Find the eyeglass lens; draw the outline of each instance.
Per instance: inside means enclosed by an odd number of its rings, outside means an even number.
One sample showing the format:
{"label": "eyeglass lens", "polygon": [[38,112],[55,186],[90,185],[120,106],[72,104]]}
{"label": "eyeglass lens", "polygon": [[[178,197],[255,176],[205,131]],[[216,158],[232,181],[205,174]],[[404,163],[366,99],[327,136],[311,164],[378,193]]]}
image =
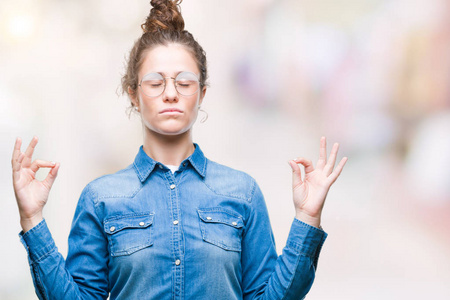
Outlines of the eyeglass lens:
{"label": "eyeglass lens", "polygon": [[[167,81],[170,77],[164,78],[161,74],[157,73],[149,73],[144,76],[142,80],[140,85],[144,94],[150,97],[156,97],[160,95],[164,92]],[[176,76],[174,81],[176,90],[180,94],[184,96],[190,96],[194,94],[198,91],[199,87],[199,82],[197,77],[194,73],[188,72],[182,72]]]}

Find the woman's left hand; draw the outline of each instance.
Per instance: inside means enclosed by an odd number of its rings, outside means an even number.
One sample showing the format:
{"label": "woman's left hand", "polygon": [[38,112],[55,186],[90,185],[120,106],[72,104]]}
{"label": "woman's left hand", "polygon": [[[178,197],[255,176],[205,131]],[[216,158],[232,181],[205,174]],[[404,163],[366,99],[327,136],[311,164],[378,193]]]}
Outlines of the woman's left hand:
{"label": "woman's left hand", "polygon": [[[326,140],[323,136],[320,142],[320,155],[315,169],[310,160],[303,158],[299,158],[289,161],[291,167],[293,172],[293,199],[296,212],[296,218],[312,226],[316,227],[320,227],[322,209],[328,192],[331,186],[336,180],[340,174],[347,160],[347,157],[342,158],[338,165],[334,168],[336,160],[339,144],[335,142],[327,161]],[[305,169],[305,175],[303,180],[299,164],[303,165]]]}

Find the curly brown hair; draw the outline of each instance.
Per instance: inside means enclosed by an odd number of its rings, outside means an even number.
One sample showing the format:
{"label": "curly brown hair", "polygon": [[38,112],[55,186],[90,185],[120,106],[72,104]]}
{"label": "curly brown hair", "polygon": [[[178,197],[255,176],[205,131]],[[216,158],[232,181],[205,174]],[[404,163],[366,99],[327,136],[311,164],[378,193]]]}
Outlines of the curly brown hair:
{"label": "curly brown hair", "polygon": [[[152,8],[145,22],[141,26],[144,32],[140,38],[135,42],[133,47],[130,52],[127,63],[126,72],[121,81],[123,93],[127,93],[130,99],[135,97],[138,86],[138,73],[143,62],[146,53],[155,47],[161,45],[166,46],[171,43],[179,44],[185,47],[192,55],[195,60],[200,71],[200,84],[202,89],[206,85],[207,75],[207,63],[205,51],[203,49],[195,39],[191,33],[184,29],[184,20],[181,14],[179,5],[182,0],[151,0]],[[131,106],[135,105],[131,100]]]}

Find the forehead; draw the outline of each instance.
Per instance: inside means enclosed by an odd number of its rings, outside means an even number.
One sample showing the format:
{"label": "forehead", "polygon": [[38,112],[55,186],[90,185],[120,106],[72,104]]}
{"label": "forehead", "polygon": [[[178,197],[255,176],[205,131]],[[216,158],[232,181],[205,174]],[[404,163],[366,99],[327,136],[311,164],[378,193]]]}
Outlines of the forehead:
{"label": "forehead", "polygon": [[150,50],[145,53],[143,62],[139,72],[140,77],[148,73],[157,72],[170,76],[177,74],[183,71],[189,71],[198,75],[199,71],[195,60],[191,53],[183,46],[178,44],[168,44],[167,46],[161,45]]}

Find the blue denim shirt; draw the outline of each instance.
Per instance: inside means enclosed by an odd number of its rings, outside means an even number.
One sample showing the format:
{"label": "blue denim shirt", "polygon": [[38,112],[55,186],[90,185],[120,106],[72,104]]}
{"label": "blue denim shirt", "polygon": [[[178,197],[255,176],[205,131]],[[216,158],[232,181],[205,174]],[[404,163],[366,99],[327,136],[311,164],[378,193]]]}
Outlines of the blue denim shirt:
{"label": "blue denim shirt", "polygon": [[69,239],[69,249],[66,261],[58,251],[44,220],[20,237],[27,250],[34,284],[39,299],[107,299],[144,299],[300,299],[306,295],[312,284],[320,250],[326,237],[325,232],[294,219],[287,242],[282,254],[278,257],[263,195],[253,178],[246,174],[208,160],[196,144],[195,152],[182,162],[178,171],[172,173],[167,167],[147,156],[141,147],[132,165],[114,174],[101,177],[88,184],[82,193],[76,210]]}

